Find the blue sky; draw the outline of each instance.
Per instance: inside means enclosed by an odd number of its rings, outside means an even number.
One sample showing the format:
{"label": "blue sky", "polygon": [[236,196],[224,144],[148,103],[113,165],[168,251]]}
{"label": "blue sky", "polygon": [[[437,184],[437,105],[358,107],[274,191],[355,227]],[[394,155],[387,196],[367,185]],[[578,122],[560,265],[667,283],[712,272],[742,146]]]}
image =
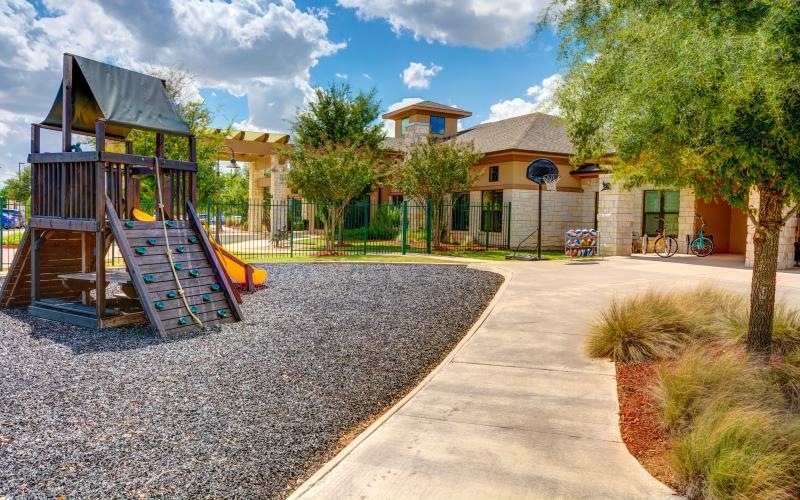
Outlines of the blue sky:
{"label": "blue sky", "polygon": [[[327,21],[331,40],[345,42],[347,46],[333,55],[323,58],[310,70],[312,86],[325,86],[332,82],[346,81],[356,90],[376,89],[384,109],[405,98],[417,97],[463,108],[473,112],[473,117],[463,120],[462,125],[467,127],[488,119],[491,105],[501,101],[527,97],[525,92],[532,86],[541,84],[542,80],[558,72],[559,66],[557,59],[558,40],[549,30],[532,37],[523,44],[507,48],[489,49],[451,45],[414,39],[410,33],[395,34],[384,19],[360,20],[353,9],[338,7],[335,2],[309,2],[297,2],[298,8],[325,7],[330,11]],[[212,108],[218,110],[217,125],[224,126],[227,121],[241,121],[248,116],[247,98],[233,96],[219,89],[205,89],[200,92]],[[412,89],[405,85],[401,75],[411,62],[419,62],[429,67],[436,64],[442,68],[431,80],[428,88]]]}
{"label": "blue sky", "polygon": [[[463,127],[538,110],[556,111],[546,105],[558,80],[557,41],[549,31],[535,36],[536,23],[550,0],[307,0],[9,0],[0,2],[0,90],[0,179],[8,177],[27,156],[30,123],[43,119],[60,82],[62,53],[67,52],[141,71],[162,67],[181,67],[197,77],[189,97],[204,99],[216,114],[216,125],[234,124],[251,130],[288,131],[288,122],[319,86],[345,80],[356,90],[376,89],[384,111],[410,98],[428,99],[473,111],[474,116],[463,121]],[[58,144],[54,138],[43,137],[45,148]]]}

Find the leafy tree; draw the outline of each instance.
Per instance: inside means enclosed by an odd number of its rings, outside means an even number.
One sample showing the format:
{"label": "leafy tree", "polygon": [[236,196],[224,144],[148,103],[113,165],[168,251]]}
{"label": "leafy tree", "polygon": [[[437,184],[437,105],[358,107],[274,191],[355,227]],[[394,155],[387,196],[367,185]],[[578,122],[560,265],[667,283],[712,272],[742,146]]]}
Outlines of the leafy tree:
{"label": "leafy tree", "polygon": [[[222,147],[227,131],[215,132],[209,128],[214,117],[203,100],[195,100],[193,94],[194,76],[178,68],[152,68],[147,72],[166,81],[167,96],[173,104],[178,117],[189,124],[190,130],[196,137],[198,171],[196,177],[197,200],[218,200],[222,194],[223,186],[217,174],[217,165],[220,155],[225,159],[225,152]],[[133,142],[134,154],[152,157],[155,153],[155,133],[133,130],[127,138]],[[165,156],[171,159],[188,160],[188,142],[186,138],[166,136],[165,141]],[[155,186],[153,177],[143,177],[142,182],[142,200],[155,200]]]}
{"label": "leafy tree", "polygon": [[288,172],[289,183],[304,198],[319,203],[319,214],[323,224],[323,231],[326,249],[332,252],[336,240],[337,230],[341,233],[343,217],[349,203],[364,193],[376,180],[375,153],[347,144],[339,144],[329,143],[323,147],[317,148],[306,147],[295,151],[292,168]]}
{"label": "leafy tree", "polygon": [[347,205],[357,198],[369,192],[378,180],[387,174],[381,159],[381,142],[386,138],[379,120],[380,104],[375,98],[375,91],[353,95],[349,86],[333,84],[328,87],[316,89],[314,97],[305,110],[300,111],[292,126],[295,147],[281,149],[281,155],[289,159],[291,163],[287,176],[290,186],[303,198],[325,205],[322,211],[326,249],[332,250],[337,230],[341,239],[344,215]]}
{"label": "leafy tree", "polygon": [[[800,9],[790,0],[732,0],[724,2],[689,0],[666,2],[658,0],[559,0],[545,20],[554,23],[563,38],[561,56],[569,62],[571,68],[556,99],[567,118],[578,161],[602,155],[611,148],[616,153],[618,177],[633,185],[644,183],[693,187],[701,197],[719,196],[747,213],[755,227],[755,250],[747,347],[752,352],[767,355],[771,347],[779,235],[800,197]],[[759,209],[750,209],[751,194],[758,195]]]}
{"label": "leafy tree", "polygon": [[12,200],[20,202],[26,202],[30,199],[31,193],[31,169],[30,165],[26,165],[22,170],[13,177],[6,180],[1,190],[0,188],[0,197],[1,197],[7,200]]}
{"label": "leafy tree", "polygon": [[483,158],[483,154],[475,151],[472,143],[460,144],[454,141],[440,141],[430,138],[429,140],[413,145],[406,153],[400,164],[396,185],[408,196],[422,200],[431,200],[433,235],[433,241],[438,247],[446,233],[441,215],[446,197],[455,193],[469,190],[480,175],[480,172],[471,173],[470,168]]}
{"label": "leafy tree", "polygon": [[326,88],[316,88],[314,97],[309,103],[307,109],[298,113],[296,120],[291,123],[292,133],[296,148],[302,149],[306,147],[323,148],[330,143],[339,144],[347,144],[377,153],[381,151],[381,143],[386,137],[379,119],[380,113],[380,103],[376,98],[376,93],[374,89],[366,93],[360,92],[354,96],[348,84],[334,84]]}

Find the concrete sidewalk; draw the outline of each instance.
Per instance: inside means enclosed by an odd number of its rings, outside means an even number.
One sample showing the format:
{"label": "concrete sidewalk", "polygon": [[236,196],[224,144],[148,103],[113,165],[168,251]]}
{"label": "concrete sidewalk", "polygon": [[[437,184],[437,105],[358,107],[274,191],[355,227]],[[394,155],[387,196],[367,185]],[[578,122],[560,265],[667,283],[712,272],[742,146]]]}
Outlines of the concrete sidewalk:
{"label": "concrete sidewalk", "polygon": [[[751,274],[728,257],[668,259],[644,258],[613,258],[594,263],[548,262],[519,262],[497,263],[511,277],[483,323],[420,388],[372,426],[293,494],[298,498],[664,498],[673,496],[668,488],[650,476],[628,452],[620,436],[614,366],[608,362],[589,359],[583,352],[589,323],[612,297],[633,294],[652,286],[663,287],[684,286],[707,281],[746,292]],[[800,273],[780,273],[778,281],[781,298],[800,298]]]}

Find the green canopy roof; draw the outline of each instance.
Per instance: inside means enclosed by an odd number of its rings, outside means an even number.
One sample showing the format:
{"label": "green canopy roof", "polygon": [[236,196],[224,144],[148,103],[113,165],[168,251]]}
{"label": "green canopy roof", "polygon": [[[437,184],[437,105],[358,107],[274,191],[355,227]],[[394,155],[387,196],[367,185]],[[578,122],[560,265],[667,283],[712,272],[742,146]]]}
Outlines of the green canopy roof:
{"label": "green canopy roof", "polygon": [[[96,120],[103,117],[106,121],[106,135],[125,138],[132,128],[185,136],[191,135],[188,125],[178,118],[167,96],[161,80],[157,78],[77,56],[73,56],[73,113],[72,127],[73,131],[94,134]],[[62,116],[63,84],[59,89],[52,107],[42,125],[61,128]]]}

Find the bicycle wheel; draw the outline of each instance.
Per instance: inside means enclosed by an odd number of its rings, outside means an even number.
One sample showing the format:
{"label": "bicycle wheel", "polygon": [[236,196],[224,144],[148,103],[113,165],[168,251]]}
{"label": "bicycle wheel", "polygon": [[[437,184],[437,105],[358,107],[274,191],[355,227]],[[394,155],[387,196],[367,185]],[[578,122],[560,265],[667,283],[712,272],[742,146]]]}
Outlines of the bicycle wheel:
{"label": "bicycle wheel", "polygon": [[677,241],[673,237],[669,236],[665,236],[657,239],[654,243],[654,250],[659,256],[663,258],[667,258],[672,256],[677,252],[678,248]]}
{"label": "bicycle wheel", "polygon": [[693,254],[699,257],[705,257],[713,253],[714,246],[713,241],[708,238],[704,237],[699,237],[691,242],[690,249]]}

